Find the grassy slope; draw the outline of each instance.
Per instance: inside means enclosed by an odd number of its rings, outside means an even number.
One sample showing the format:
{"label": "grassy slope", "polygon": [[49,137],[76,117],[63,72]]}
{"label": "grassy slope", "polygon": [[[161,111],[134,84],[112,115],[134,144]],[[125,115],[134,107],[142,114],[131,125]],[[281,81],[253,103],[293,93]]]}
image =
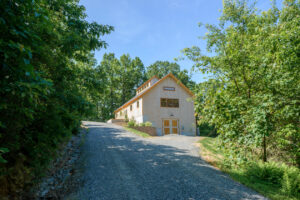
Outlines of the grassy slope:
{"label": "grassy slope", "polygon": [[279,185],[274,185],[256,178],[247,176],[244,169],[239,167],[240,168],[232,168],[230,169],[226,168],[222,165],[223,157],[222,151],[217,148],[217,138],[203,137],[199,140],[201,150],[200,152],[202,157],[208,162],[214,166],[229,174],[231,178],[253,189],[263,195],[271,199],[276,200],[295,200],[298,198],[287,196],[281,192],[280,187]]}
{"label": "grassy slope", "polygon": [[146,133],[142,132],[132,128],[127,127],[123,127],[128,131],[134,133],[142,137],[146,138],[151,137],[151,136]]}

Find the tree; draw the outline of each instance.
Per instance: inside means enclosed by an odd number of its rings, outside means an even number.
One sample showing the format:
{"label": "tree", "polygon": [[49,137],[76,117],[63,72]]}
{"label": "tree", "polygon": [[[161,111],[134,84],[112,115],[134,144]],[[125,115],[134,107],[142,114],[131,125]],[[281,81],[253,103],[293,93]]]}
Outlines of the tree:
{"label": "tree", "polygon": [[188,72],[187,70],[183,70],[181,71],[180,67],[177,63],[173,63],[166,61],[157,61],[151,65],[147,67],[147,70],[146,75],[148,79],[154,76],[155,75],[161,78],[167,75],[167,74],[171,73],[177,77],[184,85],[186,85],[192,89],[195,84],[192,80],[191,82],[191,78],[188,74]]}
{"label": "tree", "polygon": [[135,89],[145,81],[145,71],[144,66],[141,60],[137,57],[132,60],[128,54],[122,56],[118,60],[112,52],[108,54],[104,54],[103,58],[100,64],[96,69],[100,74],[99,79],[101,79],[101,82],[105,83],[104,93],[100,93],[98,101],[99,105],[98,115],[101,120],[107,120],[114,117],[114,111],[135,95]]}
{"label": "tree", "polygon": [[101,25],[94,22],[90,23],[85,20],[85,8],[79,5],[78,0],[55,0],[51,1],[41,0],[18,0],[14,1],[0,1],[0,62],[1,66],[0,73],[0,92],[1,96],[0,103],[0,148],[0,185],[5,187],[0,187],[0,195],[14,194],[13,187],[17,190],[23,187],[34,177],[41,174],[55,153],[59,144],[67,139],[72,133],[76,133],[83,117],[89,115],[92,105],[90,93],[96,82],[93,76],[93,66],[95,62],[92,51],[105,47],[106,43],[102,40],[102,36],[111,32],[113,27],[106,25]]}
{"label": "tree", "polygon": [[135,96],[135,89],[145,81],[145,69],[143,64],[141,60],[137,57],[133,60],[132,61],[130,57],[127,53],[127,55],[122,55],[120,58],[120,65],[121,71],[120,75],[121,79],[120,78],[121,90],[121,104],[123,104],[128,100],[134,96]]}
{"label": "tree", "polygon": [[300,135],[299,131],[300,95],[300,70],[299,66],[300,38],[300,1],[286,0],[281,11],[274,5],[269,11],[259,12],[254,5],[247,5],[247,1],[227,0],[225,2],[219,25],[205,25],[209,32],[204,38],[207,42],[207,50],[214,53],[212,57],[203,55],[198,47],[186,48],[182,52],[194,62],[194,66],[205,72],[214,74],[214,79],[207,83],[205,90],[197,90],[198,112],[202,113],[200,121],[209,123],[217,128],[224,146],[230,153],[244,160],[249,156],[257,155],[253,149],[261,148],[260,158],[265,162],[271,152],[280,152],[287,162],[300,166]]}

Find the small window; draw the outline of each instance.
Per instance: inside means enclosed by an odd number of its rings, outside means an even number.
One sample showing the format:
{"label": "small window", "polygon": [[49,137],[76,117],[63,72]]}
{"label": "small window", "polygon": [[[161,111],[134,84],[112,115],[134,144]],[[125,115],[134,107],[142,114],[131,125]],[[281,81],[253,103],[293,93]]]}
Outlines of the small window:
{"label": "small window", "polygon": [[137,108],[139,108],[139,101],[137,101]]}
{"label": "small window", "polygon": [[163,87],[163,90],[168,91],[175,91],[175,87]]}
{"label": "small window", "polygon": [[122,114],[122,110],[120,113],[120,116],[122,116],[123,112]]}
{"label": "small window", "polygon": [[132,111],[132,105],[130,105],[130,111]]}

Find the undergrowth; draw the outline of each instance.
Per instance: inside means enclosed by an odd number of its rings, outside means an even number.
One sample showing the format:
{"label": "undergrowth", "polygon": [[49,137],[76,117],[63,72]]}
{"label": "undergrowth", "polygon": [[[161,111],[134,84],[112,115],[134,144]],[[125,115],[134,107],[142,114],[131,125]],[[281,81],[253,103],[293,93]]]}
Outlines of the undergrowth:
{"label": "undergrowth", "polygon": [[289,166],[283,163],[269,162],[264,163],[261,161],[251,160],[246,163],[238,165],[234,164],[227,164],[230,163],[237,163],[232,160],[230,162],[226,157],[222,150],[223,149],[218,148],[218,138],[202,137],[199,142],[201,147],[200,152],[202,156],[205,160],[223,171],[227,173],[235,180],[253,189],[271,199],[276,200],[280,200],[284,199],[289,200],[293,200],[300,199],[300,170],[293,166]]}

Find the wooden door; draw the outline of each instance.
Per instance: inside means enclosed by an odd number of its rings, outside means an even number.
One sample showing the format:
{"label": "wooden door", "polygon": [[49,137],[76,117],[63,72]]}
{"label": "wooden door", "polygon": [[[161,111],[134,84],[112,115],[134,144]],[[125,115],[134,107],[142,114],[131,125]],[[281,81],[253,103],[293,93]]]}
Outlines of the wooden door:
{"label": "wooden door", "polygon": [[174,134],[178,134],[178,121],[179,120],[175,119],[170,120],[172,121],[172,133]]}
{"label": "wooden door", "polygon": [[170,134],[170,128],[171,130],[170,124],[170,120],[168,119],[164,119],[163,122],[163,129],[164,135]]}
{"label": "wooden door", "polygon": [[179,120],[177,119],[163,119],[163,134],[165,135],[172,134],[170,133],[175,134],[179,134]]}

